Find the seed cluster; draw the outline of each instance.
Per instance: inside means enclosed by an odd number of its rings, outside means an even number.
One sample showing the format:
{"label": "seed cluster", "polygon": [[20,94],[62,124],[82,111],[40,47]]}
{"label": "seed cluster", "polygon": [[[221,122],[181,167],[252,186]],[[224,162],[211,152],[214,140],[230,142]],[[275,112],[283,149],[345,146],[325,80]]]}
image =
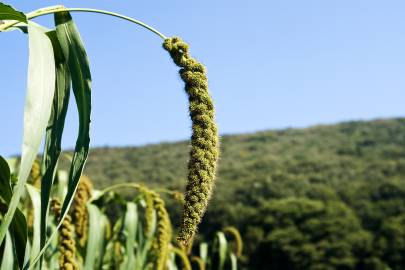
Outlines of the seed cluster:
{"label": "seed cluster", "polygon": [[[41,185],[42,176],[41,172],[40,163],[37,161],[39,160],[35,160],[30,171],[30,184],[39,189],[40,189]],[[34,210],[30,202],[31,207],[28,208],[27,213],[27,224],[28,228],[32,228],[34,223]]]}
{"label": "seed cluster", "polygon": [[173,37],[165,40],[162,47],[167,50],[172,58],[175,64],[180,67],[180,76],[185,84],[185,90],[188,96],[189,102],[189,111],[192,122],[192,126],[191,147],[188,166],[188,177],[181,226],[177,239],[180,245],[187,245],[193,237],[204,213],[211,195],[214,182],[217,162],[219,154],[219,142],[217,129],[214,118],[214,106],[208,90],[208,82],[205,67],[190,55],[188,45],[178,37]]}
{"label": "seed cluster", "polygon": [[155,269],[160,270],[165,269],[165,266],[168,255],[169,249],[169,244],[171,240],[171,236],[172,234],[170,221],[169,216],[165,207],[165,203],[162,199],[156,192],[150,191],[150,193],[153,199],[153,205],[156,212],[156,237],[152,246],[152,253],[155,258]]}
{"label": "seed cluster", "polygon": [[32,166],[30,173],[31,182],[34,187],[39,188],[40,188],[41,182],[41,178],[42,178],[41,174],[41,170],[40,163],[37,161],[39,160],[35,160]]}
{"label": "seed cluster", "polygon": [[[76,250],[74,236],[74,232],[73,227],[71,224],[71,219],[70,215],[66,215],[65,219],[63,221],[59,230],[59,250],[60,254],[59,259],[59,269],[64,270],[75,270],[79,269],[75,257]],[[57,199],[51,199],[51,208],[54,213],[56,220],[59,220],[61,216],[61,202]]]}
{"label": "seed cluster", "polygon": [[153,227],[152,229],[153,220],[155,219],[154,214],[155,216],[154,207],[154,199],[151,193],[149,192],[144,192],[145,201],[146,205],[145,210],[145,225],[144,230],[145,234],[149,236],[150,235],[153,233]]}
{"label": "seed cluster", "polygon": [[92,189],[92,185],[91,180],[87,177],[83,175],[80,179],[76,194],[74,198],[74,202],[73,215],[75,227],[75,232],[81,246],[84,246],[87,238],[88,224],[88,216],[86,204],[91,196]]}

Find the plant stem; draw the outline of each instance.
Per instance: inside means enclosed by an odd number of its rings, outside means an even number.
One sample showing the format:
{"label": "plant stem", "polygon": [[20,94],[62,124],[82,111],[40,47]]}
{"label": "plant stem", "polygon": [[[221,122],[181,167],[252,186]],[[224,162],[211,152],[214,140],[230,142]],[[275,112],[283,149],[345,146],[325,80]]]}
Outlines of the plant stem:
{"label": "plant stem", "polygon": [[[127,188],[132,188],[138,191],[141,186],[140,184],[132,183],[120,183],[108,187],[102,190],[89,200],[91,202],[103,196],[108,192],[118,189]],[[158,193],[165,193],[170,195],[174,195],[176,192],[166,189],[162,188],[154,190]]]}
{"label": "plant stem", "polygon": [[[37,10],[26,14],[28,20],[38,17],[59,12],[69,11],[70,12],[82,12],[97,13],[111,16],[126,20],[136,24],[154,33],[163,39],[167,37],[154,28],[140,21],[127,16],[112,12],[103,10],[86,8],[66,8],[62,6],[51,6],[53,7],[48,7]],[[5,30],[19,23],[18,21],[13,21],[0,25],[0,31]]]}

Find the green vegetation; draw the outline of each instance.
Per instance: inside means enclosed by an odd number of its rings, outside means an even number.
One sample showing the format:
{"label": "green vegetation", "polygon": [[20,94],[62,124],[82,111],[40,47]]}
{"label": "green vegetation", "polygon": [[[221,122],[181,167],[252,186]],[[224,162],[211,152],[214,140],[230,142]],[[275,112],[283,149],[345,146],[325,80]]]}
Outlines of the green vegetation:
{"label": "green vegetation", "polygon": [[[402,269],[405,264],[405,118],[364,122],[350,122],[329,126],[320,126],[304,129],[291,129],[261,132],[247,135],[225,136],[221,139],[221,154],[216,189],[199,232],[209,238],[217,229],[233,224],[241,231],[244,242],[244,263],[251,269],[360,269]],[[156,188],[163,186],[177,190],[183,189],[186,176],[188,142],[178,142],[131,148],[101,148],[91,150],[85,172],[96,180],[96,186],[106,186],[130,179],[135,179]],[[179,209],[169,201],[169,210],[175,224],[179,213]]]}
{"label": "green vegetation", "polygon": [[[175,270],[184,269],[203,269],[214,270],[237,269],[237,258],[241,256],[242,244],[238,231],[233,228],[224,228],[223,232],[219,231],[208,242],[201,242],[195,246],[194,251],[184,249],[178,246],[172,239],[172,228],[167,210],[160,194],[142,185],[131,183],[125,183],[109,187],[103,190],[94,189],[90,179],[82,175],[72,208],[63,220],[61,225],[57,231],[58,237],[54,238],[47,248],[42,261],[42,267],[34,266],[33,269],[83,269],[87,270],[100,269],[127,269],[140,270],[171,269]],[[26,226],[28,234],[27,251],[23,256],[24,262],[32,260],[35,256],[40,234],[40,192],[41,176],[38,172],[38,162],[35,162],[30,174],[20,209],[27,218]],[[51,190],[50,213],[47,227],[55,231],[61,216],[61,198],[65,197],[67,190],[65,186],[68,175],[66,171],[57,171],[55,182]],[[18,255],[12,252],[16,241],[8,232],[5,243],[0,252],[2,256],[0,269],[5,270],[19,269],[18,264]],[[15,178],[18,173],[19,163],[12,159],[7,162],[0,157],[0,173],[2,180]],[[118,193],[119,189],[131,189],[131,196],[125,199]],[[178,193],[161,189],[161,193],[173,195]],[[4,211],[5,205],[0,201],[1,210]],[[196,259],[199,264],[192,268]],[[12,165],[10,170],[8,163]]]}
{"label": "green vegetation", "polygon": [[[21,159],[0,160],[0,269],[5,269],[181,269],[235,270],[238,265],[237,257],[241,256],[241,268],[284,270],[401,270],[405,264],[405,119],[380,120],[369,122],[354,122],[297,130],[291,129],[236,136],[225,136],[221,143],[222,152],[216,194],[211,198],[219,155],[217,130],[204,67],[189,54],[188,45],[178,38],[167,38],[155,29],[134,19],[107,11],[83,8],[50,7],[24,14],[0,2],[0,32],[18,30],[28,35],[29,47],[28,85],[24,113],[24,130]],[[108,148],[92,150],[86,167],[90,144],[91,84],[90,66],[82,39],[68,11],[99,13],[120,18],[142,26],[160,37],[175,64],[180,67],[180,75],[185,84],[192,124],[191,144],[184,142],[136,148]],[[61,158],[61,142],[70,92],[73,93],[79,121],[77,141],[71,158]],[[43,28],[30,19],[53,13],[55,25],[52,29]],[[201,234],[195,234],[210,197],[212,205],[200,228]],[[34,164],[43,137],[45,141],[41,164]],[[94,181],[96,189],[82,177],[83,168]],[[172,232],[178,228],[177,244],[172,242]],[[184,197],[176,190],[182,190],[186,182]]]}
{"label": "green vegetation", "polygon": [[[195,234],[207,207],[213,189],[219,152],[214,107],[208,89],[208,80],[204,66],[191,56],[188,45],[178,37],[167,38],[155,29],[139,21],[126,16],[108,11],[84,8],[66,8],[62,6],[47,7],[25,14],[0,1],[0,32],[19,30],[28,35],[29,59],[27,90],[24,112],[24,126],[21,158],[7,161],[0,155],[0,250],[2,270],[21,269],[105,269],[177,269],[177,256],[183,263],[183,269],[192,269],[188,258]],[[169,215],[159,192],[133,182],[108,187],[105,191],[96,191],[92,197],[89,181],[83,180],[80,188],[83,170],[89,153],[90,136],[92,79],[88,57],[80,34],[69,12],[79,12],[92,12],[120,18],[141,26],[160,37],[164,48],[178,67],[180,75],[185,84],[184,89],[189,99],[189,113],[192,123],[191,148],[189,155],[187,184],[185,194],[181,201],[183,212],[177,239],[179,248],[171,246],[172,229]],[[208,257],[208,244],[204,243],[200,255],[193,257],[199,268],[223,270],[228,263],[233,270],[237,268],[237,255],[229,249],[224,233],[218,232]],[[67,178],[62,182],[58,177],[62,137],[71,89],[74,96],[79,122],[75,149],[66,166]],[[116,189],[123,187],[129,188],[145,197],[94,204]],[[54,14],[54,27],[48,29],[30,20],[47,14]],[[140,220],[137,210],[141,202],[146,204],[144,225]],[[45,139],[41,164],[35,163],[42,139]],[[117,207],[126,205],[126,210],[115,209],[114,215],[105,215],[109,208]],[[179,194],[161,187],[160,192]],[[126,238],[123,244],[113,237]],[[58,255],[59,265],[54,262],[54,254]],[[50,208],[53,213],[53,221],[49,220]],[[104,261],[104,255],[111,255],[110,260]],[[82,249],[77,252],[76,241]],[[31,174],[32,183],[27,182]],[[76,209],[70,211],[73,203]],[[122,261],[114,262],[121,256]]]}

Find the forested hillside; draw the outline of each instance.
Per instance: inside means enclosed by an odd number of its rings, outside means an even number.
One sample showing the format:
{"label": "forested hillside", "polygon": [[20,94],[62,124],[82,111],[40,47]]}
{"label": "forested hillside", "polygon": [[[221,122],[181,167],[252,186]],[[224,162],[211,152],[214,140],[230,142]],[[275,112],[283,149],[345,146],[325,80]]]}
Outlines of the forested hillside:
{"label": "forested hillside", "polygon": [[[348,122],[335,125],[261,132],[245,135],[223,136],[221,142],[222,150],[215,193],[200,231],[204,236],[226,225],[234,225],[240,229],[245,243],[245,265],[251,269],[297,270],[308,269],[368,269],[405,269],[405,118],[364,122]],[[188,147],[187,142],[178,142],[139,147],[92,149],[85,172],[100,187],[126,181],[144,182],[153,187],[163,187],[175,190],[184,190]],[[179,213],[174,203],[169,201],[174,219]]]}

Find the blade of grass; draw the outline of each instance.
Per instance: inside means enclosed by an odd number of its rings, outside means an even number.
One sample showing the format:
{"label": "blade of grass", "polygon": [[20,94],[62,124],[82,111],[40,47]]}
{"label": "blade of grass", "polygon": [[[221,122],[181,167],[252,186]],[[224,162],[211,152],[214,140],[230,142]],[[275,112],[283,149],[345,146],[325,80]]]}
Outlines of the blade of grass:
{"label": "blade of grass", "polygon": [[206,265],[207,264],[208,252],[208,244],[205,242],[204,242],[200,244],[199,249],[200,257],[203,261]]}
{"label": "blade of grass", "polygon": [[47,33],[52,43],[54,53],[56,78],[55,85],[55,92],[53,100],[51,115],[46,133],[44,152],[42,160],[42,168],[43,176],[41,182],[41,199],[40,240],[40,245],[41,249],[45,245],[46,237],[46,228],[51,188],[52,188],[54,180],[56,168],[61,150],[61,143],[65,120],[68,107],[70,90],[70,73],[57,36],[56,31],[52,31]]}
{"label": "blade of grass", "polygon": [[[24,214],[17,208],[13,217],[8,233],[10,233],[13,244],[16,247],[14,251],[17,258],[18,263],[19,267],[22,267],[24,263],[27,244],[28,244],[27,237],[27,226]],[[10,180],[8,180],[8,185],[3,185],[4,190],[1,190],[0,195],[3,199],[6,204],[0,203],[0,210],[1,214],[5,214],[7,210],[7,206],[10,202],[10,197],[6,200],[7,196],[3,196],[2,194],[10,192],[11,194]],[[0,178],[2,179],[8,175],[0,172]],[[0,160],[0,164],[4,165],[4,159],[1,163],[1,157]],[[7,171],[8,167],[7,166],[5,170]]]}
{"label": "blade of grass", "polygon": [[96,264],[97,266],[97,258],[101,260],[100,256],[103,243],[103,239],[105,234],[104,228],[105,230],[103,215],[99,209],[95,205],[91,204],[87,204],[87,208],[89,216],[89,226],[87,248],[86,253],[85,264],[83,270],[90,270],[97,269]]}
{"label": "blade of grass", "polygon": [[2,197],[6,202],[10,201],[12,196],[12,192],[10,184],[10,169],[8,164],[6,160],[1,156],[0,157],[0,197]]}
{"label": "blade of grass", "polygon": [[[41,228],[40,229],[41,215],[42,210],[41,207],[41,197],[40,193],[36,188],[32,186],[27,184],[27,187],[28,193],[31,199],[32,204],[32,208],[34,212],[33,234],[33,238],[31,248],[30,256],[30,260],[33,260],[38,254],[40,250]],[[38,266],[37,267],[33,269],[39,269],[39,265],[36,265]]]}
{"label": "blade of grass", "polygon": [[27,23],[27,19],[25,14],[22,12],[16,10],[12,7],[1,2],[0,3],[0,20],[16,20],[18,21]]}
{"label": "blade of grass", "polygon": [[[66,195],[63,202],[60,220],[64,219],[73,200],[76,189],[88,155],[90,139],[89,135],[90,127],[91,97],[91,77],[88,58],[82,41],[79,33],[69,13],[67,12],[60,12],[55,14],[56,33],[62,49],[63,54],[67,62],[71,75],[73,90],[78,111],[79,117],[79,130],[74,153],[69,173],[68,187]],[[44,252],[46,248],[50,243],[51,239],[56,235],[56,231],[54,231],[42,248],[39,254],[33,263],[35,263]],[[60,221],[56,229],[60,227],[61,223]]]}
{"label": "blade of grass", "polygon": [[24,131],[21,160],[18,181],[7,212],[0,227],[0,244],[4,238],[12,220],[23,192],[29,174],[40,145],[41,139],[45,131],[50,114],[54,91],[55,75],[55,66],[52,45],[43,28],[34,23],[29,22],[28,26],[29,32],[29,60],[28,83],[24,114]]}
{"label": "blade of grass", "polygon": [[223,270],[225,265],[227,252],[228,246],[226,238],[223,232],[217,232],[216,237],[216,242],[218,250],[219,259],[218,270]]}
{"label": "blade of grass", "polygon": [[230,252],[231,266],[231,270],[237,270],[237,259],[236,255],[232,252],[231,254]]}
{"label": "blade of grass", "polygon": [[73,90],[79,115],[79,131],[69,175],[68,191],[63,203],[62,210],[62,215],[64,217],[72,201],[88,154],[90,139],[89,135],[90,125],[91,97],[91,77],[88,58],[84,46],[77,28],[68,12],[61,12],[55,14],[56,33],[61,45],[62,50],[64,55],[67,60],[68,66],[71,74]]}
{"label": "blade of grass", "polygon": [[0,270],[9,270],[14,269],[14,258],[13,245],[10,233],[8,232],[7,231],[5,245],[4,250],[3,257],[1,265]]}
{"label": "blade of grass", "polygon": [[136,204],[132,202],[128,202],[125,216],[124,225],[124,231],[126,235],[126,257],[123,264],[124,266],[125,267],[121,268],[126,270],[133,269],[135,262],[135,256],[134,252],[136,236],[138,224],[138,215],[137,206]]}

